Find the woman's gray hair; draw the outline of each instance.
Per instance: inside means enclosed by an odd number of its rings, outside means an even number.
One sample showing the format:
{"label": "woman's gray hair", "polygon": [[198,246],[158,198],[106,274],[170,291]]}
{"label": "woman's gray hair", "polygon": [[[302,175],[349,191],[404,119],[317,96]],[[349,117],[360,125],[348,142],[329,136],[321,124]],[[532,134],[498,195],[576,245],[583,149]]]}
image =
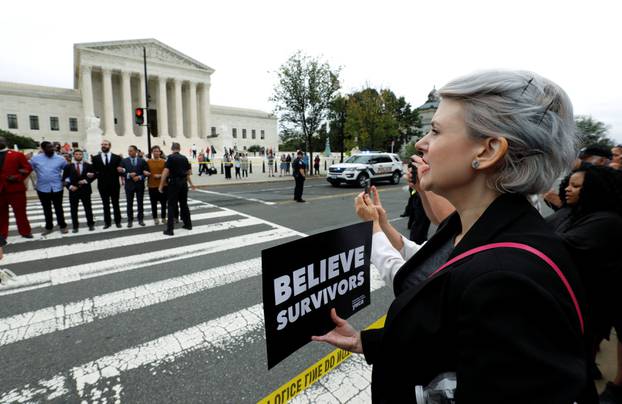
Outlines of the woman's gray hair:
{"label": "woman's gray hair", "polygon": [[551,81],[532,72],[495,70],[474,73],[451,81],[438,91],[442,98],[457,100],[463,103],[465,110],[466,123],[471,135],[477,138],[504,137],[508,142],[508,151],[498,172],[491,180],[491,186],[503,193],[535,194],[548,191],[555,180],[570,169],[577,152],[576,148],[578,139],[571,101],[563,89]]}

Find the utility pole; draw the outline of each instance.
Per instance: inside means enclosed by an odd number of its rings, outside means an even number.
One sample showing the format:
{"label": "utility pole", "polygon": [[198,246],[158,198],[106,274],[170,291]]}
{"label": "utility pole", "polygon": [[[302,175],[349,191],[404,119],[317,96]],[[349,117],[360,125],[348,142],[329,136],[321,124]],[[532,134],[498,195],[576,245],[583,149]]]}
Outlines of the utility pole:
{"label": "utility pole", "polygon": [[144,108],[145,108],[146,121],[147,133],[147,154],[151,152],[151,133],[149,121],[149,98],[148,79],[147,70],[146,53],[146,49],[147,48],[143,47],[144,72],[145,90],[145,100],[146,104]]}

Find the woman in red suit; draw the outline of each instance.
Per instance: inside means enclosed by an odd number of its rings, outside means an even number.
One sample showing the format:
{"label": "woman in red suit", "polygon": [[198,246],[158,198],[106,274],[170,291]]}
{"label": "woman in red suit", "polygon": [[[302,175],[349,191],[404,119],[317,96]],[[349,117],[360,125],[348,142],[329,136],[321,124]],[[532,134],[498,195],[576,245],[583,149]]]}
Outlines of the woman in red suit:
{"label": "woman in red suit", "polygon": [[31,167],[23,153],[16,151],[8,150],[6,138],[0,137],[0,234],[4,239],[8,239],[9,209],[10,205],[14,212],[19,233],[26,238],[32,238],[30,225],[26,213],[26,187],[24,183],[32,171]]}

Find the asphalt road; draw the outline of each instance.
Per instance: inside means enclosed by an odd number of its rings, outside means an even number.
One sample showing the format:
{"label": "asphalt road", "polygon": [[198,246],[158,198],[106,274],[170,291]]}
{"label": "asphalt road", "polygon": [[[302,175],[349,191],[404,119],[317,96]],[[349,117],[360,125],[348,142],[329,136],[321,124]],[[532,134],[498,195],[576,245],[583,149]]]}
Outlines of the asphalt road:
{"label": "asphalt road", "polygon": [[[94,196],[97,230],[62,236],[58,231],[44,238],[39,234],[43,217],[37,200],[29,201],[29,215],[35,231],[35,240],[20,239],[11,221],[8,250],[0,266],[14,271],[19,277],[11,288],[0,287],[0,402],[108,402],[141,403],[179,402],[190,403],[255,403],[331,351],[330,347],[315,343],[308,344],[271,370],[267,371],[261,291],[260,260],[261,250],[309,235],[359,222],[353,210],[353,197],[361,190],[348,187],[333,188],[322,178],[307,180],[303,197],[308,203],[293,202],[293,181],[216,186],[190,193],[194,230],[177,229],[174,238],[165,238],[150,219],[147,227],[102,230],[100,201]],[[363,402],[368,400],[369,368],[355,355],[295,400],[299,402]],[[376,282],[370,305],[350,319],[357,328],[364,328],[384,314],[393,297],[390,288]],[[405,220],[399,218],[407,199],[404,181],[398,185],[379,185],[383,203],[397,230],[405,231]]]}

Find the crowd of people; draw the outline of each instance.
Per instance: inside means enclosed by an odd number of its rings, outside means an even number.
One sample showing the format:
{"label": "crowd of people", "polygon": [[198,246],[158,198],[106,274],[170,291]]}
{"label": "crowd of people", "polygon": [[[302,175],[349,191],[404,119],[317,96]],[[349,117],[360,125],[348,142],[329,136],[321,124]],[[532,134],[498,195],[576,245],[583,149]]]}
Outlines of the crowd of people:
{"label": "crowd of people", "polygon": [[63,206],[63,196],[66,189],[69,197],[72,232],[79,233],[80,223],[78,213],[79,205],[82,204],[87,228],[92,232],[95,228],[91,197],[92,193],[91,183],[97,179],[97,187],[102,202],[104,218],[103,229],[108,229],[114,224],[117,229],[121,227],[122,215],[119,201],[121,188],[125,191],[127,227],[132,228],[135,222],[140,226],[144,226],[144,194],[147,187],[154,224],[166,224],[164,235],[173,235],[174,226],[180,216],[186,229],[193,229],[187,201],[189,183],[194,189],[191,178],[192,171],[190,163],[186,157],[180,154],[180,145],[173,142],[170,155],[166,157],[159,146],[153,146],[146,157],[135,145],[129,146],[127,158],[111,152],[111,143],[107,140],[101,141],[101,152],[91,156],[90,162],[85,161],[85,153],[79,149],[71,150],[72,160],[67,159],[54,144],[46,141],[40,143],[40,152],[29,157],[20,152],[8,149],[6,140],[0,137],[0,236],[3,245],[8,237],[9,207],[13,209],[19,234],[26,238],[33,238],[26,208],[26,180],[35,173],[35,187],[45,218],[44,236],[54,231],[54,215],[61,233],[65,234],[69,231]]}
{"label": "crowd of people", "polygon": [[[361,219],[374,222],[371,261],[396,294],[383,328],[358,332],[333,309],[330,313],[336,328],[326,334],[312,338],[363,355],[372,366],[372,398],[374,402],[543,403],[622,403],[622,304],[620,295],[622,259],[617,251],[622,241],[622,172],[620,168],[621,146],[608,150],[591,146],[576,154],[577,134],[570,100],[558,85],[536,74],[523,71],[487,71],[458,78],[440,89],[441,100],[429,133],[416,144],[419,154],[412,157],[416,172],[408,174],[412,192],[406,215],[411,216],[411,240],[403,236],[390,224],[375,187],[355,198],[355,210]],[[608,338],[612,327],[618,336],[618,373],[598,397],[593,380],[600,377],[594,357],[603,338]],[[538,208],[539,195],[557,211],[545,219]],[[551,184],[562,178],[559,193],[550,191]],[[428,241],[429,222],[439,226]]]}

